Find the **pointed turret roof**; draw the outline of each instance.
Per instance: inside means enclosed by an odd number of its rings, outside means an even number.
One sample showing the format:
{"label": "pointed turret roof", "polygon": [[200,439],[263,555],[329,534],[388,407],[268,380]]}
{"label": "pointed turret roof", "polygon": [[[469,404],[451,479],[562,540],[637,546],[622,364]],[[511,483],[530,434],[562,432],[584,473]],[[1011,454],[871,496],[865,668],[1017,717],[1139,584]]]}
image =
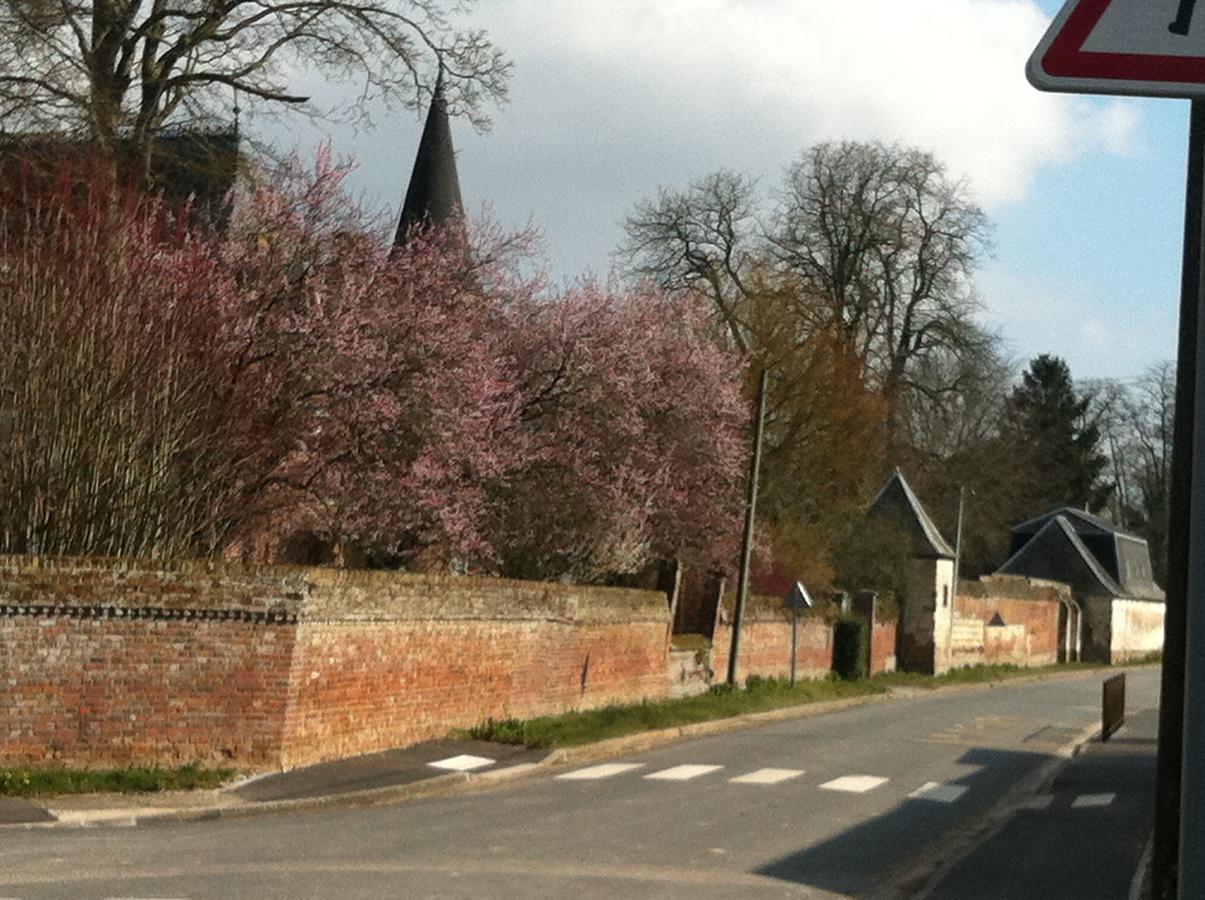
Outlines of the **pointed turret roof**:
{"label": "pointed turret roof", "polygon": [[906,481],[900,470],[896,469],[883,486],[867,511],[867,517],[889,517],[903,527],[911,538],[913,556],[925,558],[954,558],[954,552]]}
{"label": "pointed turret roof", "polygon": [[396,244],[404,243],[409,229],[418,223],[441,224],[462,215],[462,202],[441,71],[437,80],[404,202],[395,239]]}

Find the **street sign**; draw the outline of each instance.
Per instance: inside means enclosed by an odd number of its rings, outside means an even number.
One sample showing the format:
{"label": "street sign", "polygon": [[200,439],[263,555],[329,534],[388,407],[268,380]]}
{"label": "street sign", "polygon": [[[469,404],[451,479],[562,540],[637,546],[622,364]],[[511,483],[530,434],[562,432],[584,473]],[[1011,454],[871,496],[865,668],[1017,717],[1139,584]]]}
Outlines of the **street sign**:
{"label": "street sign", "polygon": [[1026,73],[1031,83],[1042,90],[1068,92],[1173,97],[1205,96],[1205,0],[1109,0],[1069,0],[1056,18],[1029,60]]}
{"label": "street sign", "polygon": [[791,589],[784,600],[785,605],[792,610],[809,609],[813,607],[813,602],[806,588],[801,581],[797,581]]}

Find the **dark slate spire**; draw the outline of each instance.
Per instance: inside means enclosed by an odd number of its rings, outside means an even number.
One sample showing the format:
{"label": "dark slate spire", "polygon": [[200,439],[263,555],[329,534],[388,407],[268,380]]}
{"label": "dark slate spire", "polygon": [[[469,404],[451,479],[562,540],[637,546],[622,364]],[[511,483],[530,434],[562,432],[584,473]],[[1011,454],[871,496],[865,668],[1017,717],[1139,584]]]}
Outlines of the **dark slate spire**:
{"label": "dark slate spire", "polygon": [[405,198],[395,239],[395,245],[404,243],[409,229],[418,223],[441,224],[462,215],[462,204],[446,101],[443,89],[443,74],[441,69],[433,94],[432,101],[420,142],[410,182]]}

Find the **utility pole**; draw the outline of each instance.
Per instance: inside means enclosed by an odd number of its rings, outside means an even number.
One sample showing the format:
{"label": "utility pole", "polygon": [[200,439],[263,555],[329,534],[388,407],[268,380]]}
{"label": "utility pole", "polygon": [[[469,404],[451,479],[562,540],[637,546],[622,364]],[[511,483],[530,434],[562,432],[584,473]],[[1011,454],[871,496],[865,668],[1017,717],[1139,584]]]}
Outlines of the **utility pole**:
{"label": "utility pole", "polygon": [[732,634],[728,661],[727,684],[734,686],[737,682],[738,662],[743,615],[747,597],[749,573],[751,558],[764,424],[765,400],[768,372],[764,362],[761,367],[757,393],[752,456],[750,471],[738,581],[733,617]]}

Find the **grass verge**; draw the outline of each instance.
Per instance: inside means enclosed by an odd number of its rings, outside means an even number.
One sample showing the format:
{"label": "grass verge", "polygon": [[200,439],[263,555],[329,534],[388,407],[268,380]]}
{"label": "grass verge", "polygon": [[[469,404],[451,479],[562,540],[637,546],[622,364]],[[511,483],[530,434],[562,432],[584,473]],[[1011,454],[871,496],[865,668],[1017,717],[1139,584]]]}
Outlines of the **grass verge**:
{"label": "grass verge", "polygon": [[786,679],[749,678],[746,687],[733,689],[725,685],[714,686],[708,693],[688,698],[614,706],[529,719],[491,719],[455,735],[475,739],[540,748],[569,747],[644,732],[806,704],[889,692],[893,688],[935,689],[947,685],[983,683],[1044,673],[1108,668],[1095,663],[1075,663],[1036,668],[1021,668],[1009,665],[988,665],[956,669],[938,677],[909,673],[892,673],[847,682],[836,678],[798,682],[793,688]]}
{"label": "grass verge", "polygon": [[171,790],[189,790],[214,788],[231,779],[235,774],[234,770],[202,768],[192,765],[169,769],[156,767],[97,770],[62,768],[0,768],[0,796],[29,797],[106,792],[125,793],[147,793]]}

